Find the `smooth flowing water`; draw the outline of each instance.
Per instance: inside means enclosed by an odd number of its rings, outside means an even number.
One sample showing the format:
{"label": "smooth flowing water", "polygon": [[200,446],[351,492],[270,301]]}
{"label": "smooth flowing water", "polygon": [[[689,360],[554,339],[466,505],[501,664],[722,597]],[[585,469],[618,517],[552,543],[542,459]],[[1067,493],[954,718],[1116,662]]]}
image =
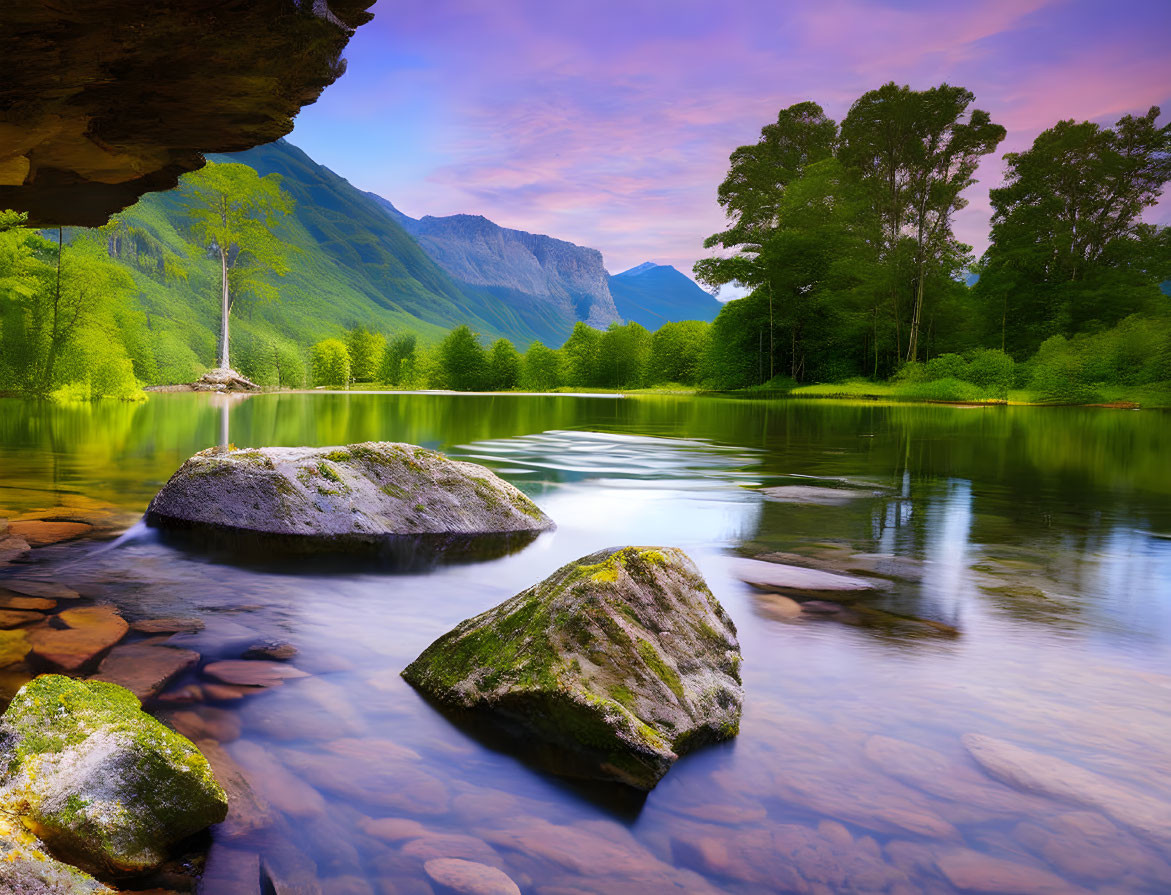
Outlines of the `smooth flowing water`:
{"label": "smooth flowing water", "polygon": [[[119,607],[128,619],[199,615],[205,630],[172,638],[211,660],[236,657],[257,640],[289,641],[300,651],[291,663],[309,675],[243,699],[157,708],[183,731],[220,742],[257,792],[252,813],[215,831],[206,892],[426,893],[447,891],[430,882],[423,863],[441,856],[501,867],[527,895],[687,892],[1167,892],[1171,882],[1171,415],[1098,409],[978,408],[658,397],[618,398],[346,394],[261,395],[238,400],[179,393],[155,396],[144,404],[68,407],[0,401],[0,516],[87,499],[139,512],[186,456],[226,439],[241,446],[408,441],[487,465],[534,497],[559,527],[506,558],[406,574],[381,570],[226,564],[160,544],[149,530],[135,529],[115,543],[81,542],[40,549],[22,574],[44,574]],[[732,742],[683,757],[644,801],[549,776],[448,722],[401,681],[399,671],[439,635],[587,552],[622,544],[679,546],[692,556],[739,628],[746,700],[741,734]],[[744,585],[731,574],[735,557],[765,555],[873,577],[880,589],[850,611],[792,616],[790,603]],[[990,776],[968,749],[983,736],[1027,750],[1029,792]],[[834,506],[767,500],[757,487],[820,482],[860,484],[873,493]],[[196,669],[171,691],[202,680]]]}

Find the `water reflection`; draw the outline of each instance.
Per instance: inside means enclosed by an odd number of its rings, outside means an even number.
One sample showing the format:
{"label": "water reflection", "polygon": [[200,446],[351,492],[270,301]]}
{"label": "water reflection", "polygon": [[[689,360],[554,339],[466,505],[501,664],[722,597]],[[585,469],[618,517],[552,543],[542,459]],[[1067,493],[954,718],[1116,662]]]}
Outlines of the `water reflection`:
{"label": "water reflection", "polygon": [[[1171,482],[1166,475],[1171,426],[1166,415],[1004,407],[990,410],[680,399],[469,398],[444,396],[261,395],[229,408],[235,444],[334,444],[373,439],[412,441],[486,464],[533,496],[560,527],[518,553],[475,564],[390,576],[366,570],[260,571],[193,559],[146,534],[99,553],[79,544],[44,549],[76,561],[59,576],[84,592],[118,601],[129,618],[198,615],[207,627],[172,639],[211,660],[237,657],[257,640],[290,640],[308,677],[234,700],[211,696],[199,670],[170,688],[200,692],[188,705],[160,704],[175,725],[220,748],[252,781],[261,816],[218,830],[211,875],[225,854],[259,855],[277,891],[312,877],[323,892],[431,892],[424,862],[440,853],[500,867],[527,893],[722,892],[957,892],[999,885],[1026,891],[1166,892],[1171,886],[1168,844],[1092,809],[1018,792],[982,773],[962,744],[965,733],[983,734],[1074,763],[1116,786],[1136,787],[1171,804],[1171,539]],[[672,544],[689,551],[738,625],[744,656],[746,715],[736,741],[682,758],[636,814],[622,813],[454,728],[402,682],[397,673],[438,635],[587,552],[621,543]],[[84,412],[4,402],[0,410],[0,503],[15,513],[85,496],[141,512],[158,485],[189,455],[220,440],[223,410],[199,395],[166,395],[136,407],[95,407]],[[884,614],[883,623],[762,617],[753,591],[730,575],[735,553],[778,555],[882,583],[858,608]],[[751,485],[862,482],[880,493],[833,507],[766,501]],[[890,620],[917,618],[956,626],[960,636],[931,636]]]}

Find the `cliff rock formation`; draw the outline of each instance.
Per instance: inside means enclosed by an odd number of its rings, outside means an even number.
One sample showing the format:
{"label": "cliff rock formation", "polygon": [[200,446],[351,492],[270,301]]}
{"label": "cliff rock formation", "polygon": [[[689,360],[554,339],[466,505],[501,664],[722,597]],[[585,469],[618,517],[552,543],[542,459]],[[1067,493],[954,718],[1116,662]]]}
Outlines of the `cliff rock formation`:
{"label": "cliff rock formation", "polygon": [[204,166],[203,153],[239,151],[277,139],[292,130],[292,116],[344,72],[341,53],[354,29],[369,20],[371,0],[163,0],[148,4],[119,0],[0,3],[0,59],[4,59],[4,76],[0,83],[0,207],[28,212],[31,224],[98,226],[146,192],[172,188],[182,174]]}

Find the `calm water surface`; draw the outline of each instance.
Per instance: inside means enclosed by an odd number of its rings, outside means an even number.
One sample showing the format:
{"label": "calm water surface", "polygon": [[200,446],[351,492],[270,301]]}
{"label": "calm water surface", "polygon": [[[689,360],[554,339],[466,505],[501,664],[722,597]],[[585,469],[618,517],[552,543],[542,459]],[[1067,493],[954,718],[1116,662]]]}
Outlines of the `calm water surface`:
{"label": "calm water surface", "polygon": [[[219,741],[258,793],[252,816],[216,831],[205,892],[258,892],[256,854],[278,892],[429,893],[425,860],[456,856],[503,868],[526,894],[765,892],[1171,892],[1171,822],[1163,839],[1088,807],[1017,792],[985,775],[961,743],[964,734],[990,735],[1096,772],[1122,792],[1171,801],[1171,415],[1090,409],[922,407],[655,397],[627,398],[307,394],[226,400],[204,395],[158,395],[141,405],[67,408],[0,401],[0,516],[87,498],[139,512],[185,457],[226,437],[238,447],[404,440],[485,464],[529,493],[559,526],[510,557],[419,573],[229,565],[162,545],[146,530],[117,541],[43,548],[62,582],[119,605],[128,619],[198,614],[205,631],[173,638],[211,660],[235,657],[259,639],[290,641],[307,676],[245,699],[166,709],[176,726]],[[398,678],[399,671],[437,636],[583,554],[620,544],[679,546],[692,556],[738,626],[744,659],[745,709],[736,741],[683,758],[643,803],[550,777],[449,724]],[[780,603],[731,577],[733,557],[767,553],[876,577],[882,588],[846,617],[787,619]],[[822,480],[862,483],[876,494],[835,507],[765,501],[755,488]],[[197,671],[171,689],[201,680]]]}

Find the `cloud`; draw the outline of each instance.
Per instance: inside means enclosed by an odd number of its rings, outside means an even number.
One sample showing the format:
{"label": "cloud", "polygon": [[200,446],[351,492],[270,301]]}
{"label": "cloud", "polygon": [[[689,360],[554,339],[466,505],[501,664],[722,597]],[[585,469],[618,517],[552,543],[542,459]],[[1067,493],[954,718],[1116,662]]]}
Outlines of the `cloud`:
{"label": "cloud", "polygon": [[[1171,5],[1122,0],[1105,9],[1090,0],[977,0],[973,2],[834,0],[799,5],[760,0],[652,2],[648,0],[599,0],[583,3],[394,0],[378,4],[375,20],[350,43],[348,74],[300,117],[293,139],[314,157],[412,214],[480,213],[504,225],[546,233],[601,249],[610,270],[621,270],[651,257],[685,271],[703,254],[702,239],[725,225],[715,197],[733,147],[757,139],[760,127],[793,102],[814,98],[839,120],[858,95],[892,79],[921,89],[944,80],[965,85],[1010,133],[1000,152],[1027,147],[1037,132],[1065,117],[1106,120],[1171,99],[1171,59],[1165,48]],[[988,188],[1000,181],[999,153],[980,167],[980,181],[956,221],[957,234],[981,252],[987,240]],[[1167,204],[1152,213],[1167,219]]]}

